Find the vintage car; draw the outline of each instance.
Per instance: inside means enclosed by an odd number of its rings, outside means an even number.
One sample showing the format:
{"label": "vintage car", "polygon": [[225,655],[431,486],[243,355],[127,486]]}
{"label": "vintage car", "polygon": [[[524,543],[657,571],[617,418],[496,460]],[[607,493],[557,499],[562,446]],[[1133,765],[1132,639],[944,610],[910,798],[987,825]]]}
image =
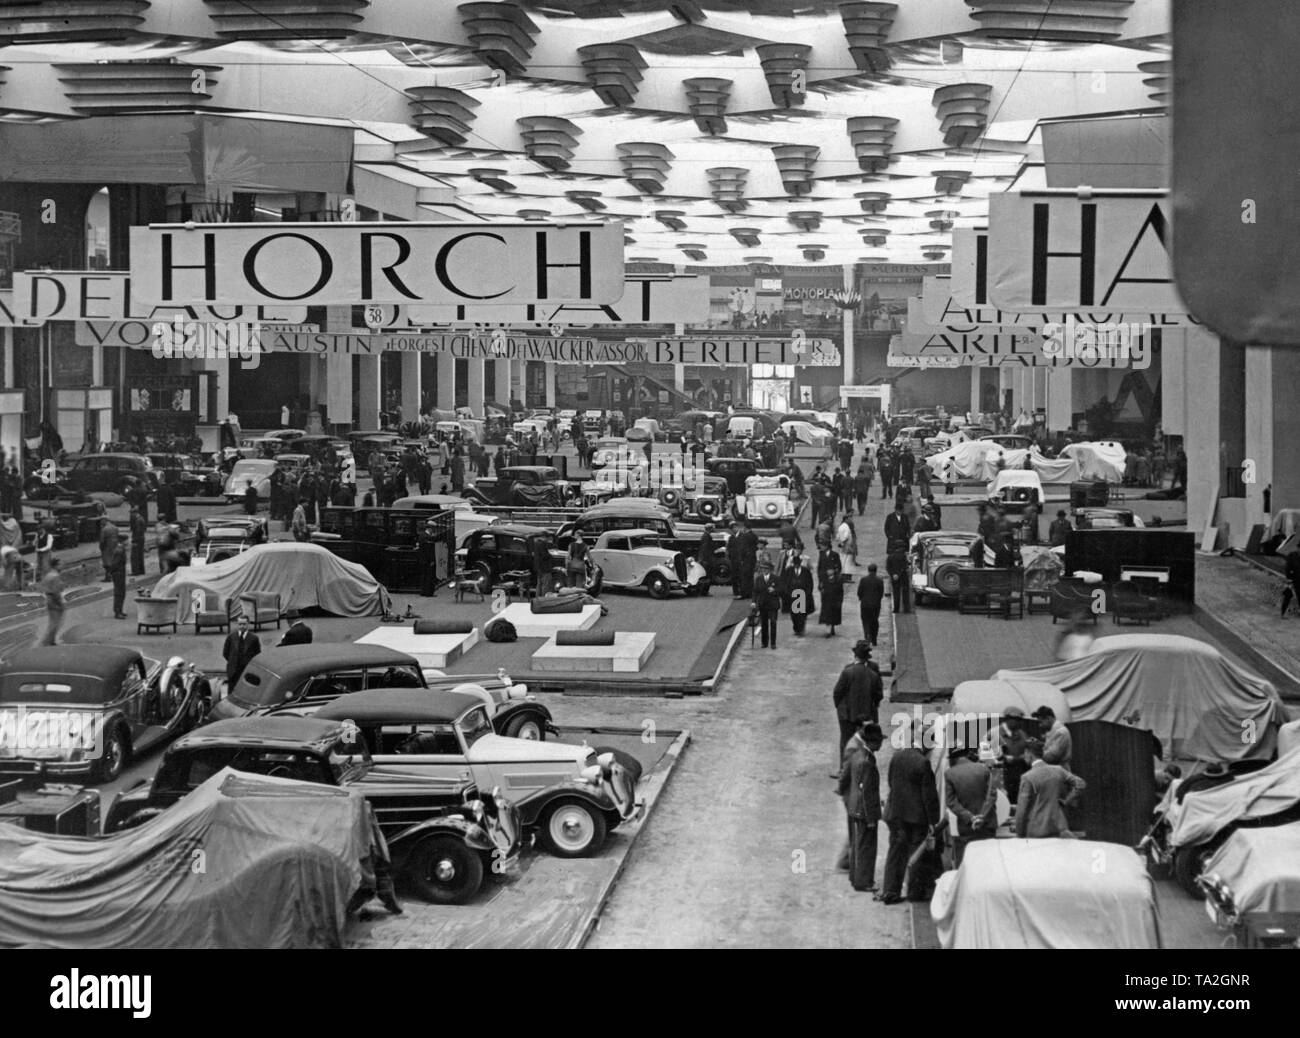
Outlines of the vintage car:
{"label": "vintage car", "polygon": [[587,409],[582,414],[582,420],[584,432],[589,436],[593,434],[599,435],[604,431],[605,421],[603,413],[600,409]]}
{"label": "vintage car", "polygon": [[683,488],[680,504],[680,513],[682,517],[697,523],[720,522],[726,514],[731,497],[730,489],[725,478],[711,475],[697,475],[692,483]]}
{"label": "vintage car", "polygon": [[[208,720],[230,719],[248,715],[289,712],[306,715],[341,695],[377,688],[409,687],[446,692],[446,679],[439,670],[428,678],[416,657],[386,646],[363,643],[315,643],[304,645],[278,646],[264,650],[250,662],[234,686],[213,706]],[[556,731],[549,709],[527,693],[526,686],[515,684],[503,675],[488,690],[494,728],[506,736],[541,741]]]}
{"label": "vintage car", "polygon": [[644,455],[640,448],[631,448],[624,437],[605,437],[595,441],[591,448],[590,467],[593,471],[612,465],[635,465],[644,461]]}
{"label": "vintage car", "polygon": [[771,476],[751,476],[745,480],[745,493],[733,501],[733,514],[738,518],[743,518],[752,524],[776,524],[784,520],[794,521],[796,512],[790,497],[790,487],[789,478],[783,475]]}
{"label": "vintage car", "polygon": [[269,519],[264,515],[257,516],[235,515],[215,515],[198,518],[195,528],[196,545],[202,546],[215,531],[241,530],[248,544],[266,543],[269,539],[270,533]]}
{"label": "vintage car", "polygon": [[826,448],[830,446],[832,439],[832,432],[824,429],[805,421],[795,420],[782,421],[781,430],[792,444],[800,444],[815,448]]}
{"label": "vintage car", "polygon": [[419,897],[436,903],[463,904],[475,896],[486,872],[501,873],[511,866],[521,846],[522,827],[517,809],[504,795],[481,796],[478,787],[461,773],[411,775],[374,765],[355,727],[336,720],[296,717],[264,717],[215,722],[179,740],[168,749],[154,778],[140,783],[116,797],[105,814],[106,833],[135,827],[167,810],[224,767],[254,774],[288,778],[360,791],[372,805],[379,826],[401,872]]}
{"label": "vintage car", "polygon": [[190,565],[200,567],[226,560],[247,551],[253,544],[249,540],[245,531],[236,527],[216,527],[211,530],[207,539],[190,557]]}
{"label": "vintage car", "polygon": [[591,561],[602,571],[604,588],[646,588],[652,597],[662,599],[677,589],[691,595],[704,589],[705,572],[694,559],[688,559],[682,552],[665,549],[656,531],[645,529],[612,530],[601,535],[591,550]]}
{"label": "vintage car", "polygon": [[1173,781],[1155,812],[1152,826],[1140,845],[1153,868],[1167,870],[1184,890],[1195,897],[1204,897],[1204,889],[1197,884],[1209,860],[1238,830],[1274,827],[1300,821],[1300,749],[1294,749],[1271,763],[1259,760],[1240,760],[1212,767],[1201,764],[1184,778]]}
{"label": "vintage car", "polygon": [[1007,450],[1030,450],[1036,446],[1036,442],[1030,437],[1018,434],[1009,434],[988,433],[979,435],[978,439],[982,441],[990,441],[997,444]]}
{"label": "vintage car", "polygon": [[240,439],[237,452],[240,457],[246,459],[269,459],[288,447],[287,441],[267,436],[260,437],[245,437]]}
{"label": "vintage car", "polygon": [[464,490],[461,495],[469,501],[490,506],[543,506],[556,507],[568,504],[581,496],[581,488],[579,482],[563,479],[558,469],[551,466],[510,466],[502,469],[497,477],[480,477],[474,485]]}
{"label": "vintage car", "polygon": [[1044,494],[1040,477],[1036,471],[1021,469],[1004,469],[997,472],[995,477],[987,486],[986,495],[991,502],[996,502],[1007,514],[1017,514],[1026,512],[1032,506],[1041,512],[1044,500]]}
{"label": "vintage car", "polygon": [[1146,528],[1142,518],[1130,510],[1094,507],[1085,507],[1074,510],[1074,527],[1081,530],[1101,529]]}
{"label": "vintage car", "polygon": [[143,485],[152,497],[160,484],[161,477],[145,455],[122,452],[84,455],[73,459],[68,467],[55,467],[51,476],[31,475],[24,482],[24,493],[30,500],[96,493],[111,493],[123,496],[136,486]]}
{"label": "vintage car", "polygon": [[758,475],[776,475],[776,471],[761,469],[756,461],[745,458],[731,457],[729,458],[710,458],[705,460],[705,468],[708,474],[717,476],[726,480],[731,494],[736,497],[744,496],[747,478]]}
{"label": "vintage car", "polygon": [[969,559],[970,546],[978,539],[978,533],[947,531],[928,531],[914,534],[909,545],[913,594],[918,605],[924,604],[929,597],[957,599],[960,582],[960,571],[972,565]]}
{"label": "vintage car", "polygon": [[[664,548],[680,552],[693,559],[697,554],[704,525],[683,522],[676,519],[671,511],[653,499],[628,496],[617,498],[607,503],[586,509],[576,520],[562,525],[555,536],[556,548],[565,553],[575,533],[580,532],[590,547],[606,531],[638,529],[650,530],[658,534]],[[725,557],[725,545],[729,535],[722,529],[714,533],[718,569],[714,578],[725,581],[730,579]]]}
{"label": "vintage car", "polygon": [[321,709],[318,719],[355,724],[379,769],[395,774],[463,779],[467,775],[481,788],[499,789],[512,800],[523,826],[535,830],[543,846],[554,855],[568,859],[598,854],[609,832],[642,812],[635,795],[640,766],[628,767],[622,754],[558,742],[526,742],[494,734],[482,702],[473,692],[450,692],[435,698],[397,689],[346,696]]}
{"label": "vintage car", "polygon": [[667,436],[656,419],[646,418],[638,418],[627,431],[626,438],[629,442],[643,443],[648,442],[666,442]]}
{"label": "vintage car", "polygon": [[161,481],[173,487],[177,495],[183,497],[216,496],[221,495],[223,480],[220,472],[212,466],[202,464],[200,460],[191,455],[179,454],[152,453],[147,456]]}
{"label": "vintage car", "polygon": [[646,484],[645,468],[641,467],[627,469],[620,466],[613,466],[594,471],[591,479],[583,481],[581,485],[582,497],[581,502],[583,507],[587,508],[607,502],[613,498],[622,497],[639,492]]}
{"label": "vintage car", "polygon": [[372,453],[390,448],[401,440],[401,436],[394,432],[370,431],[360,431],[349,434],[348,438],[358,468],[368,471],[370,457]]}
{"label": "vintage car", "polygon": [[126,647],[71,645],[26,649],[8,656],[0,665],[0,777],[24,777],[35,781],[77,779],[95,783],[115,780],[134,757],[164,743],[196,726],[207,712],[212,692],[207,677],[178,655],[163,662]]}
{"label": "vintage car", "polygon": [[224,485],[223,494],[228,503],[242,502],[249,482],[253,484],[260,501],[270,500],[270,477],[278,466],[277,460],[262,458],[260,459],[243,459],[236,462]]}
{"label": "vintage car", "polygon": [[[534,575],[534,551],[538,538],[544,540],[551,564],[553,577],[564,583],[566,553],[557,548],[555,536],[551,531],[517,524],[500,524],[472,532],[464,541],[456,553],[457,569],[469,579],[475,579],[484,595],[489,593],[492,586],[505,580],[508,573],[526,573],[530,580]],[[589,564],[585,590],[592,595],[599,595],[603,580],[600,570]]]}
{"label": "vintage car", "polygon": [[919,455],[924,452],[926,440],[935,436],[938,430],[932,426],[924,425],[915,425],[901,428],[893,440],[893,445],[901,449],[905,447],[911,449],[914,453]]}
{"label": "vintage car", "polygon": [[394,501],[391,507],[396,510],[416,510],[434,513],[449,511],[453,512],[456,544],[460,544],[473,531],[497,522],[496,516],[476,512],[472,503],[459,496],[430,494],[408,496]]}
{"label": "vintage car", "polygon": [[1286,825],[1259,829],[1240,829],[1233,833],[1207,862],[1198,884],[1218,910],[1223,921],[1238,925],[1247,913],[1300,914],[1300,822]]}

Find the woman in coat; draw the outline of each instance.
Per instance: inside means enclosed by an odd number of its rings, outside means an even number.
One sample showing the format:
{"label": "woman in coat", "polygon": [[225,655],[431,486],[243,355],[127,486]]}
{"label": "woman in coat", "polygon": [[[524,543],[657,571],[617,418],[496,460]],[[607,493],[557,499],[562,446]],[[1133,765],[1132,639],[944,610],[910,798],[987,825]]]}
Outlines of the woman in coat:
{"label": "woman in coat", "polygon": [[580,533],[576,534],[571,542],[566,561],[566,572],[569,587],[585,588],[586,584],[588,559],[588,548]]}
{"label": "woman in coat", "polygon": [[830,628],[826,637],[835,635],[835,627],[842,623],[841,617],[843,596],[842,565],[838,554],[833,549],[827,549],[820,552],[817,570],[818,585],[821,597],[821,607],[817,622]]}

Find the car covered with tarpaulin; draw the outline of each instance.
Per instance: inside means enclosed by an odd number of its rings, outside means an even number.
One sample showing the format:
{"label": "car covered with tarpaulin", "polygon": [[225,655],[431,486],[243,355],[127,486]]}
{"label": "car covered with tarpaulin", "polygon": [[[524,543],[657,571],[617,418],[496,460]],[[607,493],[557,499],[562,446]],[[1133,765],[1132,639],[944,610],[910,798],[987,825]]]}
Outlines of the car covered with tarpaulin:
{"label": "car covered with tarpaulin", "polygon": [[961,867],[941,875],[929,908],[943,949],[1144,949],[1162,946],[1154,886],[1139,855],[1130,847],[1112,843],[1067,839],[993,839],[973,842],[966,847]]}
{"label": "car covered with tarpaulin", "polygon": [[103,837],[56,836],[9,824],[0,825],[0,947],[41,947],[66,949],[341,948],[349,914],[370,899],[377,888],[376,868],[386,872],[388,851],[367,802],[359,791],[221,769],[171,809],[136,828]]}
{"label": "car covered with tarpaulin", "polygon": [[1074,720],[1103,720],[1149,730],[1159,741],[1167,758],[1224,761],[1271,758],[1276,751],[1278,729],[1286,719],[1281,698],[1270,682],[1228,659],[1210,644],[1188,637],[1165,634],[1132,634],[1095,639],[1086,655],[1032,668],[998,670],[994,679],[1045,681],[1064,692]]}
{"label": "car covered with tarpaulin", "polygon": [[1237,917],[1248,912],[1273,913],[1300,913],[1300,822],[1277,827],[1236,830],[1205,864],[1201,885],[1226,916]]}
{"label": "car covered with tarpaulin", "polygon": [[343,560],[321,545],[295,542],[258,545],[239,555],[200,568],[182,567],[163,577],[154,588],[153,598],[178,597],[178,621],[187,623],[192,617],[194,591],[202,591],[237,602],[240,595],[256,591],[279,593],[282,611],[320,609],[333,615],[353,617],[384,614],[392,604],[389,592],[363,565]]}
{"label": "car covered with tarpaulin", "polygon": [[927,458],[938,482],[961,480],[991,482],[1001,469],[1024,469],[1028,458],[1030,469],[1038,474],[1043,483],[1066,483],[1090,480],[1119,484],[1122,480],[1126,453],[1122,445],[1113,442],[1071,444],[1064,448],[1058,458],[1047,458],[1036,449],[1008,448],[993,440],[973,440],[958,443]]}

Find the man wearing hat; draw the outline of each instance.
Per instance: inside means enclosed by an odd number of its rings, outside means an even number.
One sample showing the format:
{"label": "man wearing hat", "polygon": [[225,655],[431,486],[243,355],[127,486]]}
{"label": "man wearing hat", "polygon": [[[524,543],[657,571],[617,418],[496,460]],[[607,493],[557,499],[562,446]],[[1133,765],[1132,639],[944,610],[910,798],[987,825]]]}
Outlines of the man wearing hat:
{"label": "man wearing hat", "polygon": [[791,566],[783,574],[782,589],[782,597],[790,603],[790,611],[794,633],[798,637],[803,637],[808,615],[815,609],[814,594],[814,579],[805,557],[801,555],[794,555]]}
{"label": "man wearing hat", "polygon": [[1054,547],[1063,546],[1073,528],[1064,510],[1058,510],[1055,520],[1049,525],[1049,546]]}
{"label": "man wearing hat", "polygon": [[290,609],[284,615],[285,619],[292,621],[290,626],[283,635],[278,645],[283,646],[302,644],[309,644],[313,642],[313,633],[310,627],[302,622],[300,610]]}
{"label": "man wearing hat", "polygon": [[883,697],[883,686],[880,674],[869,665],[871,655],[870,644],[862,638],[853,647],[854,661],[843,669],[834,688],[832,697],[836,710],[840,733],[840,752],[842,757],[849,739],[865,720],[878,721],[878,706]]}
{"label": "man wearing hat", "polygon": [[770,559],[765,556],[759,560],[759,573],[753,580],[752,600],[759,620],[761,643],[762,648],[776,648],[776,626],[781,604],[781,594]]}
{"label": "man wearing hat", "polygon": [[716,572],[716,543],[713,536],[714,524],[705,522],[696,559],[706,574],[702,583],[701,595],[708,595]]}
{"label": "man wearing hat", "polygon": [[856,891],[865,892],[874,890],[878,829],[881,816],[880,781],[875,755],[883,743],[883,733],[878,723],[864,719],[846,744],[843,765],[839,776],[838,789],[845,806],[849,830],[848,863],[851,884]]}

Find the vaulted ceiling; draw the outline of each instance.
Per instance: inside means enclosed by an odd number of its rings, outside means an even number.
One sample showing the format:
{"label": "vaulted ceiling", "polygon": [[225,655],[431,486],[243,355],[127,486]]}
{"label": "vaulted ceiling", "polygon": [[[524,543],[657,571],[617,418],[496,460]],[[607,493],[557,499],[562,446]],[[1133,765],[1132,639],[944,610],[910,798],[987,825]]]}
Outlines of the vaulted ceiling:
{"label": "vaulted ceiling", "polygon": [[1033,130],[1040,120],[1161,109],[1168,96],[1168,0],[900,0],[896,3],[730,0],[530,0],[460,3],[449,0],[47,0],[0,4],[0,120],[25,121],[106,118],[125,112],[188,110],[255,113],[354,126],[358,162],[439,199],[428,218],[625,219],[629,259],[733,265],[759,255],[778,263],[941,260],[951,247],[951,228],[983,220],[989,194],[1003,189],[1024,162],[1039,160]]}

